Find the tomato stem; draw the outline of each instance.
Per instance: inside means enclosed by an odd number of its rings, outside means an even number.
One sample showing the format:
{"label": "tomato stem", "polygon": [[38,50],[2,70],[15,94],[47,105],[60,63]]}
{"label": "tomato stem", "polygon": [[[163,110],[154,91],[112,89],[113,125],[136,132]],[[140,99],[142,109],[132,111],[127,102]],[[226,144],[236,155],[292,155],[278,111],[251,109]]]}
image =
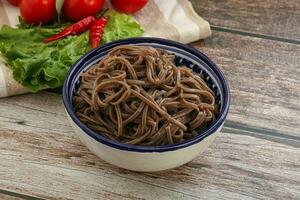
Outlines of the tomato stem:
{"label": "tomato stem", "polygon": [[105,15],[109,10],[109,8],[107,8],[101,11],[101,12],[96,15],[97,20],[98,19]]}

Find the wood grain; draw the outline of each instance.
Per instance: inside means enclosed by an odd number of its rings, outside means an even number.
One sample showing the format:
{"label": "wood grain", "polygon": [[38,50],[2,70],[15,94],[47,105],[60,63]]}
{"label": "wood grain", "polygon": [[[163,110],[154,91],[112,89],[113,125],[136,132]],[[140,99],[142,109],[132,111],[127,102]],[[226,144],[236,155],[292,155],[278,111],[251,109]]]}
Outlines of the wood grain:
{"label": "wood grain", "polygon": [[283,38],[300,41],[300,0],[279,0],[275,1],[271,0],[267,0],[263,1],[257,0],[250,1],[246,0],[225,0],[221,1],[217,0],[191,0],[191,1],[197,13],[210,22],[212,26],[214,26],[236,30],[241,30],[247,32],[273,36]]}
{"label": "wood grain", "polygon": [[0,100],[0,189],[48,199],[222,199],[300,199],[300,136],[298,131],[300,127],[299,93],[299,47],[295,45],[240,36],[227,33],[214,33],[213,37],[204,41],[192,44],[209,55],[223,69],[230,84],[232,96],[232,104],[229,116],[221,135],[216,140],[211,147],[200,156],[188,164],[172,170],[156,173],[135,173],[112,166],[97,158],[84,146],[74,134],[68,123],[61,100],[61,95],[47,92],[13,97]]}
{"label": "wood grain", "polygon": [[[249,136],[231,134],[231,128],[225,127],[222,134],[209,150],[188,165],[169,171],[157,173],[134,173],[114,167],[95,157],[80,142],[67,125],[66,117],[62,110],[61,95],[48,93],[41,94],[13,97],[9,101],[1,100],[0,108],[6,107],[9,115],[5,128],[1,128],[0,135],[0,144],[1,148],[0,157],[1,161],[0,168],[1,176],[0,187],[11,190],[44,198],[81,199],[91,199],[100,198],[117,199],[121,198],[134,199],[151,199],[155,198],[162,199],[172,198],[189,199],[197,199],[204,196],[208,199],[215,198],[247,199],[260,198],[282,198],[295,199],[299,196],[300,176],[298,170],[300,161],[299,148]],[[51,100],[49,107],[45,107],[43,102]],[[29,101],[30,106],[20,106]],[[58,115],[54,113],[54,108],[58,108]],[[20,124],[19,121],[32,118]],[[57,117],[57,121],[48,121]],[[18,109],[11,109],[17,105]],[[38,116],[38,120],[31,116]],[[56,124],[59,129],[53,128]]]}
{"label": "wood grain", "polygon": [[12,196],[4,194],[1,194],[0,192],[0,199],[3,200],[21,200],[22,198]]}
{"label": "wood grain", "polygon": [[259,127],[255,130],[262,132],[274,132],[274,137],[286,136],[286,143],[290,139],[298,140],[297,146],[299,147],[300,133],[299,135],[300,123],[300,78],[300,46],[291,44],[235,35],[228,33],[215,32],[212,38],[192,44],[198,49],[204,52],[210,57],[223,69],[231,87],[232,100],[231,105],[230,120],[234,121],[236,126],[242,127],[246,124],[249,127]]}
{"label": "wood grain", "polygon": [[44,200],[42,199],[37,197],[21,194],[23,193],[18,193],[5,190],[1,190],[0,188],[0,199],[3,200],[19,200],[23,199],[30,200]]}

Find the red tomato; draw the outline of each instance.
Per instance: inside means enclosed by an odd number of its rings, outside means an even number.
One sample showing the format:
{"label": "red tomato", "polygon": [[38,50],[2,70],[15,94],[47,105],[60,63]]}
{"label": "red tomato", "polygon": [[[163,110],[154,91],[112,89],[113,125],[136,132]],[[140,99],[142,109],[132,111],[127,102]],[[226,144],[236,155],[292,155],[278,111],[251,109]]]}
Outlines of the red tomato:
{"label": "red tomato", "polygon": [[111,2],[114,8],[118,11],[124,13],[131,14],[136,12],[143,8],[146,4],[147,4],[148,0],[111,0]]}
{"label": "red tomato", "polygon": [[54,17],[56,13],[55,2],[55,0],[21,0],[20,3],[20,12],[22,17],[25,22],[31,24],[35,24],[46,23]]}
{"label": "red tomato", "polygon": [[9,3],[15,6],[18,6],[19,4],[19,0],[7,0]]}
{"label": "red tomato", "polygon": [[63,7],[63,12],[65,16],[72,20],[77,21],[81,19],[95,14],[99,12],[102,8],[104,4],[104,0],[65,0]]}

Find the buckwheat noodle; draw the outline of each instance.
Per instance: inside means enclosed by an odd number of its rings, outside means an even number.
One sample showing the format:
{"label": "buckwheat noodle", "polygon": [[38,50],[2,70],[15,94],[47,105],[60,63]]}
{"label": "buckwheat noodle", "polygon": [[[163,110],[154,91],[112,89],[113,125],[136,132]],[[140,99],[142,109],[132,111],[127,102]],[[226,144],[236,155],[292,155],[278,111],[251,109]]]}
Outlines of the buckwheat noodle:
{"label": "buckwheat noodle", "polygon": [[200,76],[193,74],[192,70],[184,66],[175,66],[174,62],[175,56],[168,53],[161,49],[157,49],[152,47],[123,45],[115,48],[98,64],[90,68],[81,74],[81,80],[80,87],[77,93],[73,98],[73,104],[77,115],[83,123],[96,132],[103,135],[112,140],[118,141],[126,144],[160,146],[160,145],[175,144],[196,136],[198,132],[207,128],[211,122],[215,120],[217,113],[214,94],[204,81]]}

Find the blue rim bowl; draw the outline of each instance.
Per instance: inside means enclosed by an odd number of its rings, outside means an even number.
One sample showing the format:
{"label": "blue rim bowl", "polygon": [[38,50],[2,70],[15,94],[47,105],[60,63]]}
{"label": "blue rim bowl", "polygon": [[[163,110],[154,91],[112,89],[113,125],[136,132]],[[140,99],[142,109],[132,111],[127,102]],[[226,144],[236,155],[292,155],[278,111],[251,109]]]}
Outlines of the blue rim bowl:
{"label": "blue rim bowl", "polygon": [[[225,78],[219,67],[204,54],[192,47],[181,43],[169,40],[149,37],[141,37],[137,38],[133,38],[111,42],[92,50],[80,58],[72,67],[66,77],[63,88],[63,102],[67,112],[76,125],[85,133],[96,140],[98,142],[120,150],[143,153],[144,152],[161,152],[172,151],[186,147],[200,142],[205,138],[218,130],[223,124],[229,111],[230,97],[229,87]],[[80,84],[80,79],[79,77],[80,73],[98,62],[113,48],[120,45],[137,45],[150,46],[164,49],[176,56],[175,63],[177,66],[183,64],[192,69],[194,73],[198,74],[205,79],[209,86],[216,93],[216,99],[219,109],[219,114],[215,121],[204,131],[200,133],[196,136],[190,139],[177,144],[160,146],[148,146],[128,145],[111,140],[91,130],[83,123],[80,120],[75,113],[72,104],[72,97],[76,92]]]}

